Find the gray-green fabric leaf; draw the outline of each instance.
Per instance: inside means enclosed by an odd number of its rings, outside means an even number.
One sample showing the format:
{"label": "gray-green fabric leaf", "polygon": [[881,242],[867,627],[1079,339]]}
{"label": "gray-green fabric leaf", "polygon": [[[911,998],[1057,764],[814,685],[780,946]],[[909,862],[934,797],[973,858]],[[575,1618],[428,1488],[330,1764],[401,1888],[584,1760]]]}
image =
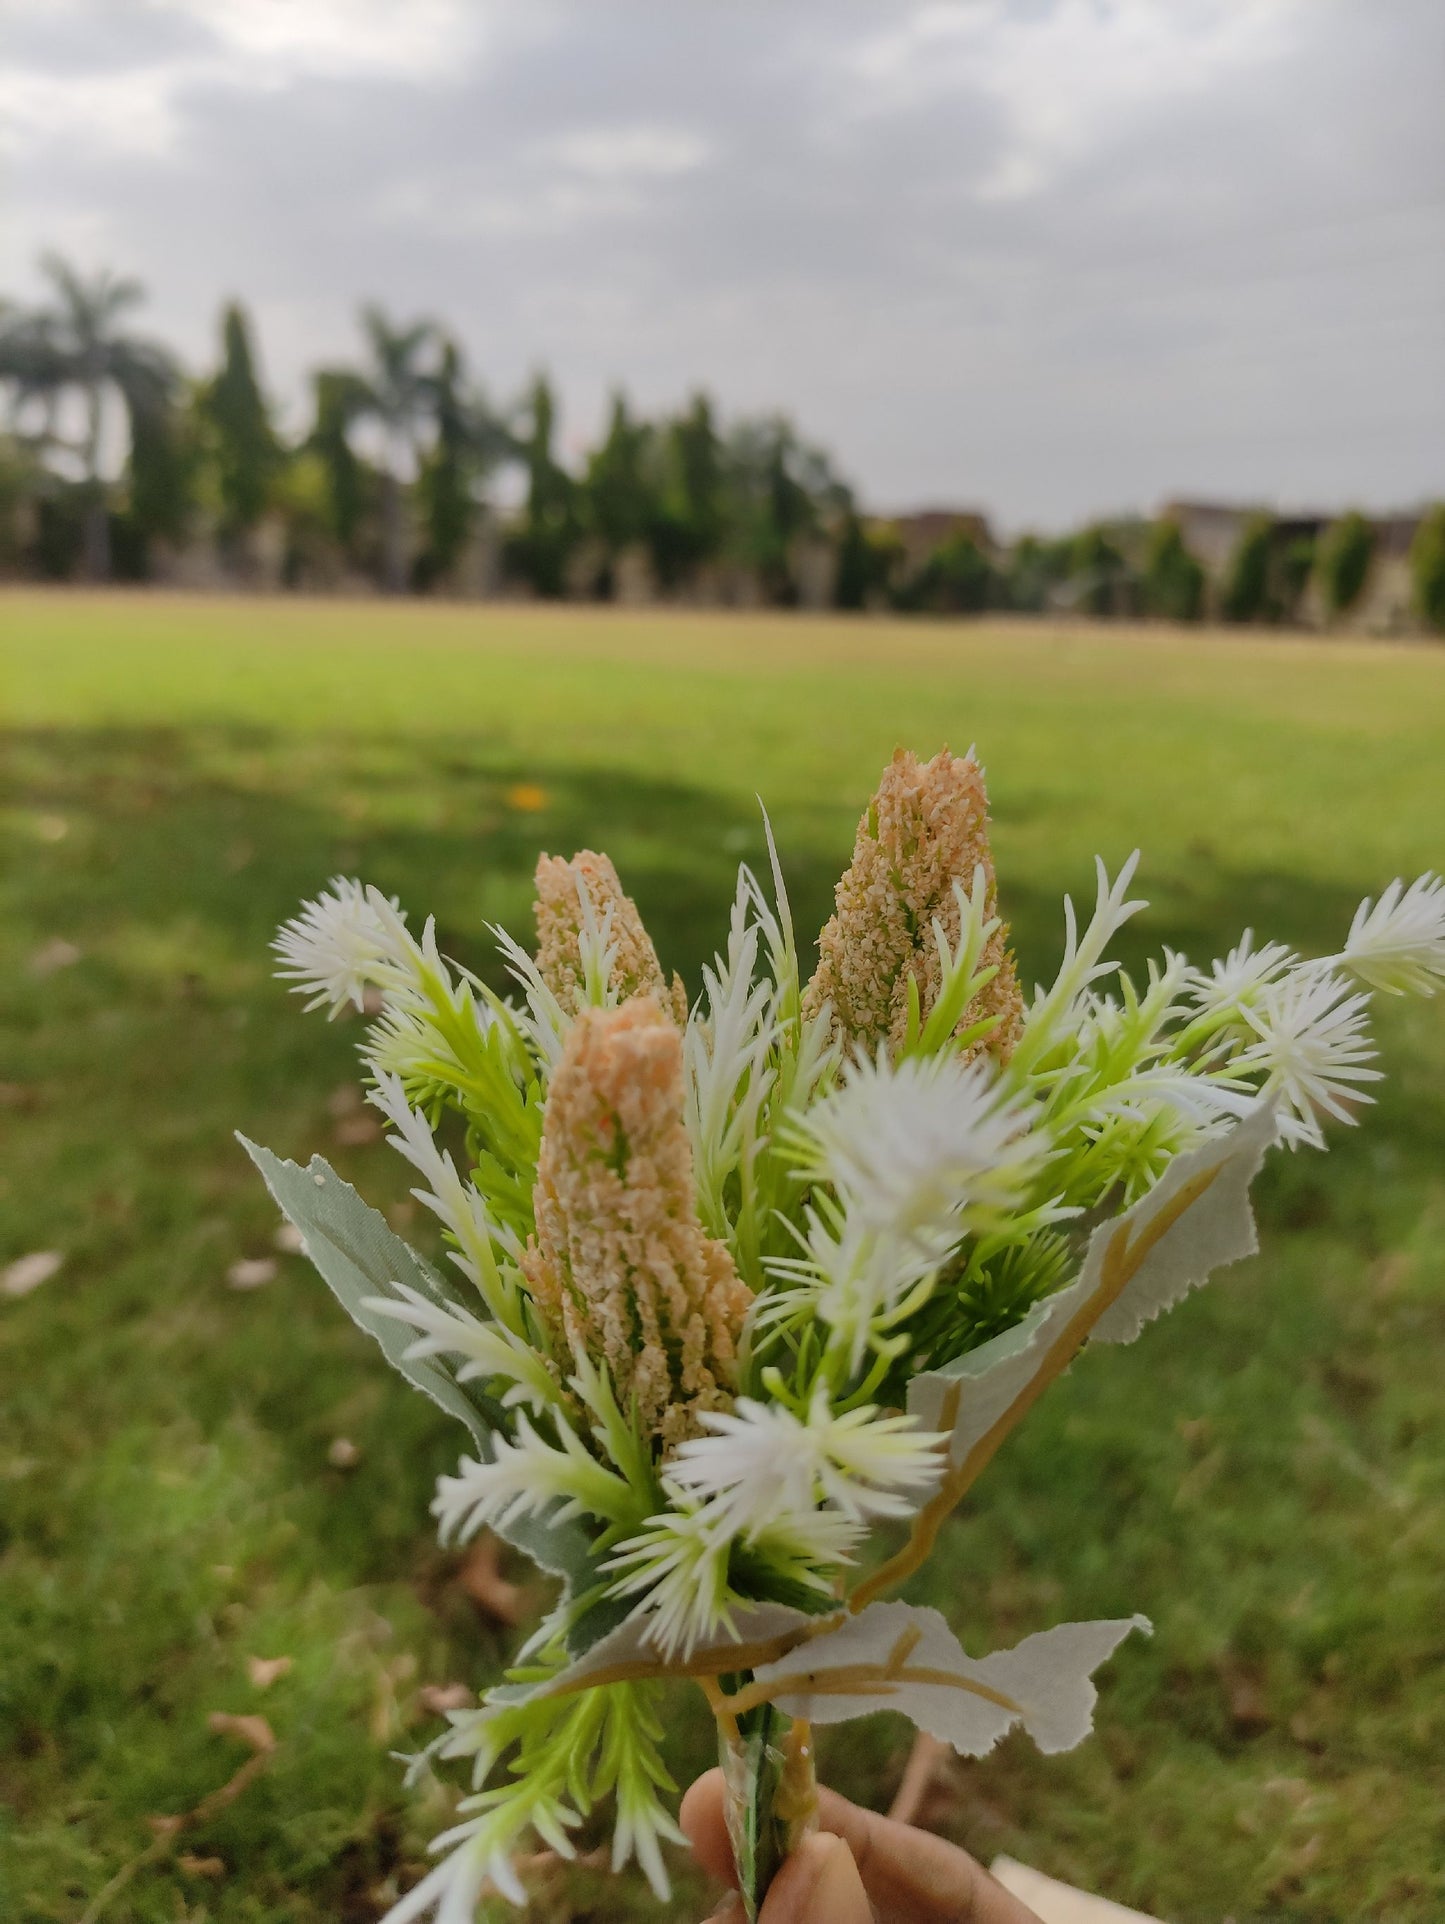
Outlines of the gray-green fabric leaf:
{"label": "gray-green fabric leaf", "polygon": [[[278,1206],[304,1237],[307,1255],[353,1320],[377,1342],[390,1364],[441,1408],[466,1426],[483,1460],[491,1460],[493,1432],[502,1425],[501,1407],[475,1388],[459,1384],[444,1358],[406,1356],[416,1339],[413,1329],[366,1306],[366,1299],[391,1294],[398,1282],[414,1288],[439,1305],[456,1304],[435,1271],[319,1156],[304,1169],[239,1136],[240,1141],[261,1172]],[[590,1540],[579,1523],[522,1519],[497,1532],[550,1573],[564,1579],[570,1592],[586,1594],[600,1579]]]}
{"label": "gray-green fabric leaf", "polygon": [[1073,1748],[1088,1734],[1097,1697],[1091,1676],[1131,1631],[1151,1628],[1144,1617],[1063,1624],[978,1660],[969,1658],[938,1611],[891,1601],[873,1604],[838,1628],[755,1670],[756,1680],[773,1690],[772,1701],[786,1714],[816,1723],[838,1722],[880,1710],[896,1710],[964,1755],[983,1756],[1014,1724],[1021,1724],[1042,1751],[1050,1754]]}

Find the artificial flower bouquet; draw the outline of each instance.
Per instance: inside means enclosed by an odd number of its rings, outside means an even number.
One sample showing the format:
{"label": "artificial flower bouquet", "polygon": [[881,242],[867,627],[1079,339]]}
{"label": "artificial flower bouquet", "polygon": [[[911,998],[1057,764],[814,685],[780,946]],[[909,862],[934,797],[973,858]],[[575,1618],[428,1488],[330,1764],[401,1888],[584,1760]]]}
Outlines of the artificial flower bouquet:
{"label": "artificial flower bouquet", "polygon": [[[668,1890],[661,1843],[678,1838],[660,1746],[659,1693],[679,1679],[701,1689],[717,1721],[742,1888],[750,1916],[814,1807],[809,1727],[891,1707],[966,1754],[980,1755],[1017,1723],[1047,1752],[1076,1745],[1091,1727],[1094,1671],[1143,1618],[1065,1624],[976,1660],[937,1612],[883,1599],[925,1559],[942,1523],[1036,1399],[1089,1342],[1126,1342],[1212,1270],[1256,1248],[1247,1190],[1270,1145],[1322,1147],[1322,1120],[1348,1121],[1376,1073],[1366,1027],[1369,992],[1430,994],[1445,974],[1445,887],[1432,875],[1363,904],[1338,955],[1314,961],[1251,937],[1203,970],[1169,952],[1136,983],[1106,953],[1140,902],[1128,898],[1134,859],[1111,881],[1100,863],[1095,911],[1082,931],[1066,898],[1064,956],[1053,984],[1024,997],[999,913],[981,767],[943,751],[927,764],[899,752],[865,810],[812,976],[805,982],[772,833],[767,883],[742,867],[726,942],[694,1000],[668,976],[609,859],[590,852],[538,862],[535,954],[496,930],[517,993],[505,998],[439,951],[432,920],[415,934],[395,900],[339,879],[277,936],[283,971],[317,1006],[366,1008],[365,1075],[450,1249],[445,1275],[420,1258],[318,1157],[305,1169],[247,1145],[322,1276],[398,1369],[465,1427],[470,1445],[432,1505],[448,1541],[490,1528],[561,1580],[561,1594],[507,1676],[416,1760],[468,1759],[473,1783],[432,1869],[389,1915],[467,1924],[485,1892],[525,1901],[514,1859],[533,1836],[564,1857],[593,1807],[612,1799],[614,1867],[635,1858],[661,1899]],[[907,1535],[889,1559],[867,1570],[861,1555],[876,1524]]]}

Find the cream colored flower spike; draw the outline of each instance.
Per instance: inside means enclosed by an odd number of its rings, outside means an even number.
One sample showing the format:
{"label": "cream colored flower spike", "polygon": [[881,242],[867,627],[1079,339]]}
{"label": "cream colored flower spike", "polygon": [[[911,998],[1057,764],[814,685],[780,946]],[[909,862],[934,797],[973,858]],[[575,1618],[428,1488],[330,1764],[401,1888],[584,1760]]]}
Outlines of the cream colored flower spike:
{"label": "cream colored flower spike", "polygon": [[[985,870],[989,916],[996,913],[996,888],[987,830],[987,796],[983,772],[973,757],[956,758],[945,749],[926,764],[900,748],[859,824],[852,861],[835,889],[836,911],[820,936],[820,964],[805,994],[805,1011],[814,1012],[830,1000],[838,1032],[871,1051],[885,1040],[895,1050],[906,1034],[909,978],[917,978],[922,1019],[926,1020],[940,992],[941,966],[931,926],[937,918],[953,946],[959,939],[961,917],[953,886],[956,880],[969,889],[977,866]],[[966,1014],[969,1025],[990,1014],[1001,1018],[992,1035],[966,1053],[985,1051],[1006,1063],[1016,1044],[1024,1005],[1002,924],[985,947],[979,966],[997,966],[998,972]]]}
{"label": "cream colored flower spike", "polygon": [[535,914],[539,941],[537,963],[542,977],[563,1008],[571,1014],[588,1003],[582,942],[588,916],[582,897],[584,889],[592,923],[599,932],[610,913],[605,942],[614,952],[607,984],[612,999],[619,1002],[638,995],[655,994],[661,1007],[683,1027],[687,1018],[686,994],[679,976],[668,985],[634,900],[625,894],[612,861],[604,854],[582,849],[569,861],[544,854],[537,861]]}
{"label": "cream colored flower spike", "polygon": [[682,1038],[650,994],[609,1009],[583,1009],[571,1028],[548,1091],[535,1192],[536,1233],[524,1254],[523,1267],[534,1301],[565,1348],[605,1364],[623,1410],[635,1397],[641,1424],[668,1448],[697,1432],[702,1411],[730,1409],[736,1378],[736,1343],[753,1294],[738,1277],[726,1245],[706,1235],[697,1217],[691,1146],[685,1128]]}

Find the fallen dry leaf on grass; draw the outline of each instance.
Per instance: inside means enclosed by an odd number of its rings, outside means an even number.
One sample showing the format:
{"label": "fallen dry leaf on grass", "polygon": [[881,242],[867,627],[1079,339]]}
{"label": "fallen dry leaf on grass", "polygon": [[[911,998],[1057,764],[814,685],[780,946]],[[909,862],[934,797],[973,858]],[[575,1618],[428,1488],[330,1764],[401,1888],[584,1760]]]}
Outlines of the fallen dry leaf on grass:
{"label": "fallen dry leaf on grass", "polygon": [[275,1681],[289,1673],[293,1666],[293,1658],[284,1655],[269,1659],[256,1656],[250,1657],[247,1662],[248,1677],[252,1685],[259,1690],[268,1689]]}
{"label": "fallen dry leaf on grass", "polygon": [[44,977],[80,962],[83,951],[74,944],[62,938],[55,938],[43,945],[31,955],[29,967],[33,975]]}
{"label": "fallen dry leaf on grass", "polygon": [[278,1273],[275,1259],[268,1257],[238,1259],[226,1272],[226,1284],[234,1290],[247,1291],[264,1286],[272,1282]]}
{"label": "fallen dry leaf on grass", "polygon": [[1235,1733],[1240,1736],[1256,1735],[1272,1726],[1274,1720],[1268,1705],[1263,1679],[1257,1668],[1227,1654],[1216,1661],[1215,1669],[1225,1694],[1230,1719]]}
{"label": "fallen dry leaf on grass", "polygon": [[236,1714],[216,1711],[208,1714],[207,1725],[214,1733],[234,1737],[245,1743],[259,1755],[269,1755],[276,1747],[276,1739],[268,1722],[264,1717],[253,1714]]}
{"label": "fallen dry leaf on grass", "polygon": [[417,1660],[412,1653],[403,1653],[376,1672],[376,1687],[369,1721],[369,1729],[373,1741],[382,1745],[390,1744],[406,1726],[401,1702],[401,1691],[409,1687],[417,1669]]}
{"label": "fallen dry leaf on grass", "polygon": [[[212,1711],[207,1717],[208,1727],[218,1734],[236,1737],[250,1746],[252,1753],[226,1781],[187,1812],[149,1815],[144,1821],[152,1833],[152,1842],[117,1871],[81,1914],[78,1924],[96,1924],[111,1902],[142,1869],[165,1858],[184,1829],[203,1825],[235,1800],[266,1769],[277,1742],[265,1718]],[[223,1875],[226,1867],[220,1859],[195,1857],[194,1865],[220,1865],[220,1871],[196,1870],[197,1875]]]}
{"label": "fallen dry leaf on grass", "polygon": [[343,1084],[334,1091],[327,1101],[327,1110],[333,1121],[333,1140],[344,1146],[363,1146],[381,1138],[383,1123],[367,1102],[361,1089],[356,1084]]}
{"label": "fallen dry leaf on grass", "polygon": [[488,1616],[508,1626],[514,1626],[529,1614],[529,1601],[524,1590],[503,1576],[500,1562],[501,1552],[500,1539],[487,1531],[472,1545],[459,1570],[457,1580],[464,1591]]}
{"label": "fallen dry leaf on grass", "polygon": [[64,1253],[52,1250],[32,1252],[13,1261],[0,1273],[0,1294],[13,1298],[23,1297],[46,1282],[58,1272],[64,1261]]}
{"label": "fallen dry leaf on grass", "polygon": [[476,1695],[467,1685],[458,1682],[439,1685],[422,1685],[417,1694],[417,1703],[420,1708],[432,1714],[443,1715],[450,1711],[473,1707]]}
{"label": "fallen dry leaf on grass", "polygon": [[192,1853],[187,1852],[179,1854],[176,1860],[178,1867],[188,1875],[210,1879],[217,1879],[225,1876],[227,1867],[223,1859],[215,1856],[202,1856]]}

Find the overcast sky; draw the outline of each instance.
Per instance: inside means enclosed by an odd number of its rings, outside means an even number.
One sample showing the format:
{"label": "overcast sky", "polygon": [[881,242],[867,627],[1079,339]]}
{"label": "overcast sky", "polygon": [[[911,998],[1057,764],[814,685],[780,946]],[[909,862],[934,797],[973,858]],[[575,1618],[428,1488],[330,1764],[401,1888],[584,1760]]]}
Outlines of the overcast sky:
{"label": "overcast sky", "polygon": [[30,296],[41,249],[138,273],[151,291],[147,322],[199,365],[212,353],[218,303],[239,292],[254,311],[269,385],[299,421],[307,367],[353,353],[355,308],[373,297],[402,318],[434,312],[454,329],[491,394],[507,399],[537,364],[555,372],[571,450],[593,436],[614,382],[647,408],[670,406],[701,382],[730,410],[786,408],[877,507],[983,503],[1009,528],[1155,504],[1171,492],[1386,508],[1445,493],[1445,14],[1441,0],[567,0],[563,0],[0,0],[0,291]]}

